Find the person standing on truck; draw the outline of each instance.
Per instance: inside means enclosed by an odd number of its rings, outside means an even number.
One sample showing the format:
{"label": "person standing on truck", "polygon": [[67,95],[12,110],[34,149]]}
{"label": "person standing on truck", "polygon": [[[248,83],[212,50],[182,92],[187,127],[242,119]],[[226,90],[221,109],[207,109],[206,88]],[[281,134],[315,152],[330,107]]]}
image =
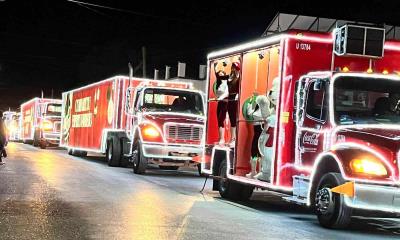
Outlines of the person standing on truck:
{"label": "person standing on truck", "polygon": [[7,143],[7,134],[6,129],[3,118],[3,113],[4,112],[0,111],[0,165],[4,164],[4,162],[2,160],[3,157],[7,157],[7,153],[6,152],[5,147]]}
{"label": "person standing on truck", "polygon": [[214,63],[214,68],[216,76],[217,81],[217,97],[218,95],[217,115],[219,131],[219,144],[223,144],[225,142],[224,139],[225,128],[224,124],[226,116],[226,113],[228,113],[230,122],[230,129],[231,137],[229,145],[231,147],[235,146],[236,136],[236,125],[238,106],[238,96],[240,84],[240,69],[241,69],[239,61],[233,61],[231,67],[231,71],[229,75],[227,75],[222,71],[217,71],[216,66],[218,65]]}

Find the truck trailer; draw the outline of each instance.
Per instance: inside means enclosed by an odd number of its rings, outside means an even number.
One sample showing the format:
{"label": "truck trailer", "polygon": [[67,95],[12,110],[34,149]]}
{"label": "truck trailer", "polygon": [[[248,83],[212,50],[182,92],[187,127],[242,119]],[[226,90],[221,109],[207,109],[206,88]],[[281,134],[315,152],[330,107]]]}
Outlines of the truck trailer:
{"label": "truck trailer", "polygon": [[203,98],[201,92],[191,89],[191,85],[187,83],[154,80],[121,76],[116,76],[111,78],[63,93],[63,109],[61,146],[66,147],[69,154],[83,156],[90,152],[105,154],[109,166],[125,166],[132,162],[134,172],[140,174],[145,172],[147,164],[156,164],[162,169],[175,170],[182,166],[200,166],[202,150],[203,129],[204,121]]}
{"label": "truck trailer", "polygon": [[21,132],[20,131],[20,116],[21,116],[20,112],[12,111],[6,111],[3,113],[3,117],[4,121],[7,131],[7,136],[9,141],[19,141],[20,139]]}
{"label": "truck trailer", "polygon": [[61,100],[59,99],[40,98],[36,97],[22,104],[20,108],[21,110],[21,138],[24,143],[31,143],[35,146],[39,146],[39,147],[44,149],[48,146],[58,146],[60,141],[61,119]]}
{"label": "truck trailer", "polygon": [[[363,213],[367,210],[378,211],[390,216],[394,213],[400,213],[400,103],[400,42],[393,40],[385,40],[385,28],[347,24],[336,28],[333,32],[317,32],[293,29],[232,47],[213,52],[208,55],[208,76],[206,142],[202,163],[202,172],[214,177],[213,190],[217,190],[223,198],[244,200],[250,198],[255,188],[283,194],[285,200],[313,208],[321,225],[330,228],[343,228],[349,224],[354,208]],[[220,87],[228,78],[228,90],[232,71],[238,71],[239,66],[238,92],[233,92],[236,96],[220,99]],[[250,114],[249,108],[252,104],[265,110],[258,119]],[[235,108],[227,112],[228,117],[220,114],[220,107],[229,104]]]}

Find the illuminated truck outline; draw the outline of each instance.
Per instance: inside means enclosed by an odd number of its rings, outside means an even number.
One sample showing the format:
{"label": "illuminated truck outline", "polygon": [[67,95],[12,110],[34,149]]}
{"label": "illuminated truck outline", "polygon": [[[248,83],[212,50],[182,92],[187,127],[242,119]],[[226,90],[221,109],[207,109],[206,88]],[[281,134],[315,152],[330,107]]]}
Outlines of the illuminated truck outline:
{"label": "illuminated truck outline", "polygon": [[[400,140],[399,125],[360,125],[338,126],[333,118],[333,91],[336,80],[343,78],[363,78],[399,82],[400,76],[387,74],[400,70],[400,44],[395,41],[386,41],[384,46],[385,56],[377,59],[365,58],[332,56],[333,34],[291,30],[287,32],[208,54],[208,76],[207,97],[209,101],[207,113],[208,119],[206,126],[207,137],[201,172],[218,177],[214,179],[213,190],[219,190],[223,197],[234,199],[246,199],[250,197],[254,187],[284,193],[286,200],[320,209],[318,214],[321,225],[334,228],[345,227],[349,222],[352,208],[364,209],[388,212],[400,212],[400,178],[399,174],[400,164]],[[279,53],[275,60],[276,75],[271,76],[268,81],[276,77],[279,79],[277,121],[274,130],[274,153],[271,165],[271,183],[249,178],[244,175],[250,171],[250,165],[246,152],[250,148],[242,142],[250,141],[242,114],[242,104],[254,90],[246,87],[253,84],[251,77],[244,78],[253,65],[246,65],[245,59],[253,54],[259,54],[263,51],[271,52],[276,49]],[[236,145],[234,149],[224,145],[216,144],[215,102],[214,83],[215,79],[213,67],[215,61],[227,61],[233,56],[240,56],[242,63],[242,80],[247,86],[241,85],[239,97],[239,115]],[[309,121],[308,126],[297,126],[299,119],[309,119],[302,103],[293,101],[296,94],[298,100],[303,92],[308,93],[307,89],[313,81],[326,81],[329,85],[330,96],[328,113],[330,117],[323,122],[314,122],[320,129],[312,128]],[[353,152],[362,152],[374,157],[387,172],[386,177],[358,175],[349,173],[350,161],[343,152],[349,149]],[[329,210],[331,199],[339,199],[341,208],[346,207],[340,214],[333,209],[330,217],[325,217],[322,206],[317,204],[317,193],[323,196],[317,187],[323,175],[333,172],[332,178],[339,176],[346,184],[337,189],[332,186],[327,193],[330,199],[325,207]],[[304,165],[299,157],[301,147],[299,141],[301,131],[311,133],[311,137],[305,137],[306,142],[313,143],[320,147],[309,164]],[[369,143],[372,138],[381,139],[382,137],[394,144],[390,151],[385,148],[377,149],[376,144]],[[367,136],[363,143],[351,140],[355,134],[363,134]],[[295,82],[304,83],[304,89],[295,92]],[[322,141],[316,142],[312,133],[323,136]],[[379,134],[380,130],[387,130],[386,135]],[[333,193],[332,189],[341,193],[341,195]],[[289,138],[296,135],[295,142]],[[240,134],[245,136],[243,141]],[[219,171],[226,168],[226,172]]]}
{"label": "illuminated truck outline", "polygon": [[51,115],[47,115],[48,106],[53,105],[57,105],[61,106],[61,100],[59,99],[40,98],[36,97],[22,104],[21,105],[21,122],[20,124],[21,138],[24,143],[31,143],[35,146],[38,146],[42,148],[46,148],[48,146],[58,146],[60,139],[61,120],[61,116]]}
{"label": "illuminated truck outline", "polygon": [[[191,84],[187,83],[146,79],[133,77],[117,76],[63,93],[63,110],[62,137],[61,146],[66,147],[69,154],[83,156],[90,152],[105,154],[109,166],[125,166],[130,162],[134,162],[133,146],[137,140],[143,143],[142,151],[143,157],[165,169],[171,169],[186,165],[200,165],[200,158],[175,156],[168,156],[167,147],[195,149],[196,155],[201,155],[202,150],[200,141],[192,146],[185,144],[170,144],[163,138],[165,131],[164,122],[157,122],[163,115],[176,116],[170,122],[177,124],[188,124],[190,114],[171,112],[162,112],[152,111],[144,112],[135,110],[134,105],[139,97],[138,93],[143,92],[147,89],[157,89],[193,93],[201,96],[201,92],[191,89]],[[160,133],[162,141],[143,141],[141,133],[143,125],[150,122]],[[196,116],[201,120],[196,124],[203,128],[204,118],[204,111],[201,116]],[[152,145],[156,146],[158,153],[153,153]],[[159,161],[163,159],[170,159],[176,162]],[[140,171],[135,173],[144,173],[145,168]]]}
{"label": "illuminated truck outline", "polygon": [[21,116],[20,112],[10,111],[5,111],[3,114],[3,116],[5,124],[7,130],[8,140],[11,141],[19,141],[21,136],[20,127]]}

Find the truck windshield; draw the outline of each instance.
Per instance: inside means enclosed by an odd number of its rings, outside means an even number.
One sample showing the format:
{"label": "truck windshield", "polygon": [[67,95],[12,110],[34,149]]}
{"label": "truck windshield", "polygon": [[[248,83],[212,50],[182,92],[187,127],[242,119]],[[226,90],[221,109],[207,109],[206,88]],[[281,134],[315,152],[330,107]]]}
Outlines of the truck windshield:
{"label": "truck windshield", "polygon": [[46,114],[48,116],[61,116],[61,108],[62,108],[61,104],[49,104],[47,105]]}
{"label": "truck windshield", "polygon": [[186,91],[180,90],[149,88],[145,90],[143,102],[142,109],[146,109],[146,111],[159,111],[174,112],[194,114],[199,115],[203,115],[203,104],[201,95],[197,92]]}
{"label": "truck windshield", "polygon": [[400,124],[400,81],[388,79],[369,78],[348,76],[337,78],[334,84],[334,114],[336,123],[341,125],[362,124]]}

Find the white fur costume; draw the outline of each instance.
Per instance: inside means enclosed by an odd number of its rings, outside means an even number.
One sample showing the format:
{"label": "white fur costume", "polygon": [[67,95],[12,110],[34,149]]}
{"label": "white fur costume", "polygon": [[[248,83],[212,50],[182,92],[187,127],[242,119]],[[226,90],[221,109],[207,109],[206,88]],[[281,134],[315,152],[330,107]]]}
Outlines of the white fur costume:
{"label": "white fur costume", "polygon": [[[276,123],[276,115],[277,93],[279,85],[279,79],[275,78],[273,81],[272,88],[268,93],[268,97],[262,95],[256,97],[256,102],[259,106],[259,115],[261,119],[266,121],[262,132],[258,140],[258,148],[261,156],[260,163],[261,168],[259,173],[255,174],[257,162],[258,159],[252,159],[250,160],[252,171],[248,174],[245,175],[250,178],[255,178],[264,181],[271,182],[271,168],[273,157],[273,147],[267,147],[266,144],[269,139],[270,135],[268,132],[268,128],[274,128]],[[253,114],[254,118],[257,116]]]}

